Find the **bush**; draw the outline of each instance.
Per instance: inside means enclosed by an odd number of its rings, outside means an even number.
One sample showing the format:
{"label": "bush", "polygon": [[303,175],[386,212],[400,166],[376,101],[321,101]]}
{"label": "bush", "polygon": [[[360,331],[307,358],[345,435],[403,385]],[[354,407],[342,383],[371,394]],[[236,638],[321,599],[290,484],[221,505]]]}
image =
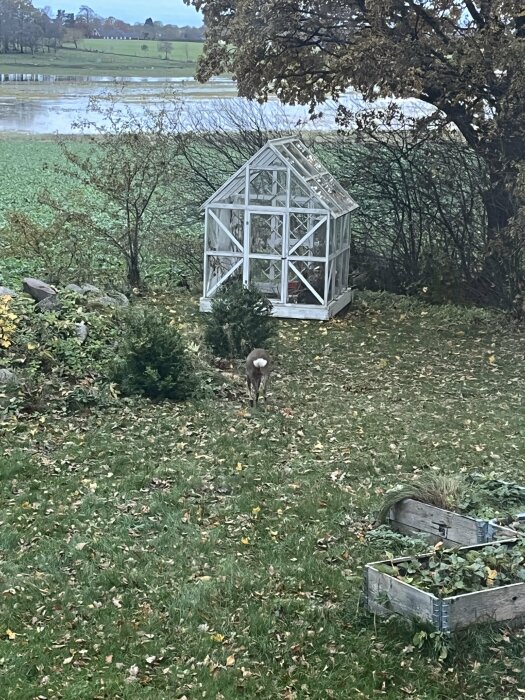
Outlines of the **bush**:
{"label": "bush", "polygon": [[123,338],[119,349],[120,357],[114,368],[114,379],[126,394],[141,394],[153,399],[167,398],[176,401],[186,400],[194,391],[196,384],[194,368],[188,356],[184,342],[177,328],[170,324],[170,320],[156,310],[138,308],[128,311],[124,317]]}
{"label": "bush", "polygon": [[211,313],[206,319],[205,340],[215,354],[225,358],[234,358],[243,357],[256,347],[264,347],[265,343],[275,333],[275,322],[271,315],[271,303],[260,292],[255,289],[244,287],[239,281],[226,286],[213,300]]}
{"label": "bush", "polygon": [[[35,375],[52,373],[71,379],[79,379],[87,376],[102,375],[113,356],[116,331],[112,313],[91,312],[82,306],[82,302],[74,293],[62,292],[60,296],[60,308],[51,312],[36,312],[34,301],[25,295],[21,295],[11,300],[11,308],[16,317],[17,328],[11,339],[11,344],[4,359],[0,364],[15,365]],[[82,322],[88,327],[89,333],[85,343],[81,343],[77,333],[78,325]]]}

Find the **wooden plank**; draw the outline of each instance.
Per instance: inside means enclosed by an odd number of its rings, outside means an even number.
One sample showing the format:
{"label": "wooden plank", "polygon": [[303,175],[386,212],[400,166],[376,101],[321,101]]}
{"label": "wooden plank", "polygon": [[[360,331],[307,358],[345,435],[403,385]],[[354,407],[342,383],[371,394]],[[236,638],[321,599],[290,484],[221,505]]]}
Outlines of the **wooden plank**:
{"label": "wooden plank", "polygon": [[452,546],[477,544],[480,540],[480,528],[484,522],[468,516],[462,515],[411,499],[403,499],[390,510],[390,525],[395,529],[400,524],[412,529],[414,533],[427,532],[434,542],[447,540]]}
{"label": "wooden plank", "polygon": [[508,621],[525,616],[525,583],[517,583],[504,586],[460,595],[443,599],[443,603],[448,609],[448,619],[447,623],[449,631],[461,630],[473,624]]}
{"label": "wooden plank", "polygon": [[458,547],[458,543],[442,537],[438,537],[428,531],[420,530],[412,526],[406,525],[405,523],[389,521],[389,525],[396,531],[407,536],[417,537],[426,541],[431,545],[435,544],[439,541],[443,542],[443,546],[446,548],[454,548]]}
{"label": "wooden plank", "polygon": [[431,594],[416,588],[387,574],[381,572],[374,568],[373,563],[365,566],[365,598],[368,609],[373,612],[382,616],[389,615],[395,612],[407,617],[416,617],[432,623],[435,597]]}
{"label": "wooden plank", "polygon": [[511,539],[517,537],[517,532],[513,528],[506,526],[498,525],[494,523],[491,523],[489,529],[489,534],[492,533],[491,541],[497,541],[503,539]]}

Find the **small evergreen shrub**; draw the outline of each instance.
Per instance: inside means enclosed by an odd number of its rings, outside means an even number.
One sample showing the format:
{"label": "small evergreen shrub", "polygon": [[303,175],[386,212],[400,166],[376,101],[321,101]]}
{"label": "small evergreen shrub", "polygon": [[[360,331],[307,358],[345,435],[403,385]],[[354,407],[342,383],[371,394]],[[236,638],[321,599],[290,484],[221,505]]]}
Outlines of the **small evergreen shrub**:
{"label": "small evergreen shrub", "polygon": [[256,289],[244,287],[241,282],[234,282],[219,292],[212,302],[212,310],[206,319],[205,339],[215,355],[226,358],[238,358],[246,356],[253,348],[265,346],[266,342],[275,332],[275,322],[271,315],[271,302]]}
{"label": "small evergreen shrub", "polygon": [[158,311],[141,308],[135,308],[127,312],[123,318],[123,338],[119,347],[119,356],[114,369],[114,378],[125,394],[141,394],[153,399],[170,399],[176,401],[186,400],[194,391],[196,383],[194,369],[187,352],[182,336],[176,327],[170,324],[170,320]]}

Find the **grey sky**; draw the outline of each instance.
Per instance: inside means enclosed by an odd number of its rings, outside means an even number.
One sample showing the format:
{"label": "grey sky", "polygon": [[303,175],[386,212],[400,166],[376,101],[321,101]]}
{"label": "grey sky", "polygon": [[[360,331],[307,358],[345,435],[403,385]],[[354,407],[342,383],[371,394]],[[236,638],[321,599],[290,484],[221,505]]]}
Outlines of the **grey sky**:
{"label": "grey sky", "polygon": [[54,12],[58,9],[65,9],[67,13],[72,11],[76,13],[81,5],[85,4],[92,8],[97,14],[103,17],[113,16],[131,23],[142,22],[150,16],[155,21],[160,21],[171,24],[197,26],[202,25],[202,16],[193,9],[184,4],[182,0],[151,0],[145,3],[134,0],[95,0],[83,2],[78,0],[78,4],[72,4],[70,0],[64,2],[53,0],[48,1],[38,0],[33,3],[38,7],[51,6]]}

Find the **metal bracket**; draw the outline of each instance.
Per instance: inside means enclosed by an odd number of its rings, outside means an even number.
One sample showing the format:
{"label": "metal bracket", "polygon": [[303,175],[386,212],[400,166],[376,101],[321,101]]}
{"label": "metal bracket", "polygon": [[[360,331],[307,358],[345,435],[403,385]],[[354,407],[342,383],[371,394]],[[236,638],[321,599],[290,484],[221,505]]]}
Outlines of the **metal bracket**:
{"label": "metal bracket", "polygon": [[477,543],[486,543],[491,541],[491,534],[489,526],[489,522],[485,520],[476,520],[477,532]]}
{"label": "metal bracket", "polygon": [[438,599],[432,599],[432,622],[435,627],[441,632],[442,610],[442,600]]}
{"label": "metal bracket", "polygon": [[432,602],[432,622],[438,631],[445,633],[450,633],[449,622],[449,603],[441,599],[434,599]]}
{"label": "metal bracket", "polygon": [[444,600],[441,600],[441,631],[445,633],[450,633],[449,620],[449,609],[450,603]]}

